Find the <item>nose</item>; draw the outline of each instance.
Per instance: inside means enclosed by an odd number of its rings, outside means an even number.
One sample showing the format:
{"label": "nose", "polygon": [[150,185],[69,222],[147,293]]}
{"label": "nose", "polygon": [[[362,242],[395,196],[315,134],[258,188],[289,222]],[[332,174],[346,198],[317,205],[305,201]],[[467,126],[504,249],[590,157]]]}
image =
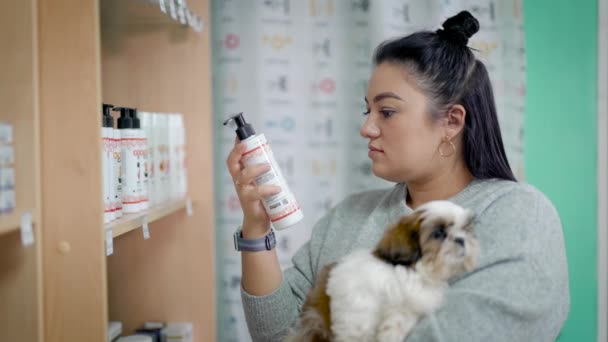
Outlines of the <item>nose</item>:
{"label": "nose", "polygon": [[375,120],[371,117],[374,115],[370,113],[367,117],[360,130],[360,135],[365,138],[377,138],[380,134],[380,130],[376,124]]}
{"label": "nose", "polygon": [[463,238],[459,237],[458,237],[454,239],[454,242],[462,247],[466,246],[465,245],[465,240]]}

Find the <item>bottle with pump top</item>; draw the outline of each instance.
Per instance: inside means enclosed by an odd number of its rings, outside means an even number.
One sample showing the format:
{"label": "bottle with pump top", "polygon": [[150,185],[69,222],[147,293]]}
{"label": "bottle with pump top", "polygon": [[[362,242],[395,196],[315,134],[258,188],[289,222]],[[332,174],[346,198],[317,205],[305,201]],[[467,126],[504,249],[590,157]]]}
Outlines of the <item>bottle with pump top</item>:
{"label": "bottle with pump top", "polygon": [[104,213],[104,222],[107,223],[111,221],[115,218],[115,210],[113,206],[113,192],[112,188],[113,184],[112,179],[112,169],[113,151],[112,147],[113,143],[113,123],[110,111],[113,106],[109,104],[102,104],[102,161],[103,183]]}
{"label": "bottle with pump top", "polygon": [[281,193],[264,198],[262,202],[273,227],[278,230],[286,228],[302,220],[303,214],[295,198],[281,172],[264,134],[257,134],[251,125],[244,120],[243,113],[239,113],[227,119],[224,123],[226,126],[230,121],[234,121],[237,127],[236,133],[240,141],[246,146],[243,155],[244,163],[246,166],[266,163],[270,164],[271,169],[255,179],[256,186],[265,184],[281,186]]}
{"label": "bottle with pump top", "polygon": [[147,144],[146,133],[141,127],[141,122],[137,114],[137,109],[130,108],[130,114],[133,124],[133,129],[137,130],[138,139],[135,153],[137,157],[137,181],[140,211],[148,209],[148,175]]}
{"label": "bottle with pump top", "polygon": [[137,179],[137,157],[135,152],[137,148],[139,141],[138,131],[133,128],[133,121],[130,114],[130,108],[124,107],[116,107],[112,110],[121,112],[117,122],[121,135],[120,141],[122,160],[121,180],[122,186],[122,204],[124,213],[137,213],[139,210],[139,197]]}
{"label": "bottle with pump top", "polygon": [[[122,201],[122,160],[123,160],[121,148],[121,131],[117,128],[113,128],[113,137],[112,141],[113,151],[112,168],[113,200],[113,206],[115,209],[115,218],[119,218],[122,217],[123,210]],[[112,126],[114,126],[114,118],[110,116],[112,120]]]}

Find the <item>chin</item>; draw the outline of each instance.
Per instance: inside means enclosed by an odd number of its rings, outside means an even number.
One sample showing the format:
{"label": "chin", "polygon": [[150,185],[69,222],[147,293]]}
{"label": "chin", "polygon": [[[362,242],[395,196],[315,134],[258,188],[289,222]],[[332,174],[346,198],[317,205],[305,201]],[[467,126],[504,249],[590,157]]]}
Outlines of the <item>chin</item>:
{"label": "chin", "polygon": [[386,230],[382,238],[372,250],[356,250],[336,262],[326,266],[317,276],[315,285],[308,294],[299,319],[285,341],[292,341],[403,341],[420,319],[436,310],[441,306],[449,279],[472,271],[476,266],[479,253],[479,245],[473,231],[473,216],[469,211],[448,201],[434,201],[421,206],[413,213],[400,219],[397,223]]}
{"label": "chin", "polygon": [[384,167],[380,165],[376,162],[373,162],[372,167],[372,173],[377,177],[385,180],[391,182],[398,183],[403,182],[403,177],[398,175],[392,174],[395,172],[390,172]]}

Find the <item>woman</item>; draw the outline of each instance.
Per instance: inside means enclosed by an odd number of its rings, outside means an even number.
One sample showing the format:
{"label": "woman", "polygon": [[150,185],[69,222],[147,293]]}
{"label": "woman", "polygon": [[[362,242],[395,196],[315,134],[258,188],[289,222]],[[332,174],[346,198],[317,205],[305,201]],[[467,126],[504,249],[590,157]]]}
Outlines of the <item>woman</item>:
{"label": "woman", "polygon": [[[428,201],[446,199],[474,211],[477,218],[475,227],[481,248],[479,267],[474,271],[452,282],[443,307],[435,313],[421,320],[406,341],[552,341],[557,337],[569,312],[569,296],[567,266],[561,225],[557,212],[547,198],[531,186],[517,183],[507,161],[499,128],[491,84],[485,66],[477,60],[467,46],[468,39],[479,30],[479,23],[469,12],[462,12],[448,19],[437,32],[420,32],[381,44],[374,55],[375,68],[368,85],[366,120],[359,133],[369,141],[369,156],[373,162],[373,171],[376,176],[398,183],[393,189],[360,193],[346,199],[326,214],[314,227],[311,239],[293,257],[294,266],[282,274],[275,251],[242,252],[242,297],[250,333],[255,341],[279,341],[298,316],[298,311],[319,270],[355,248],[374,246],[387,226]],[[276,187],[252,185],[255,177],[268,170],[267,164],[243,168],[241,164],[242,146],[237,144],[227,160],[244,213],[242,235],[243,239],[259,239],[268,233],[270,225],[259,198],[279,192]]]}

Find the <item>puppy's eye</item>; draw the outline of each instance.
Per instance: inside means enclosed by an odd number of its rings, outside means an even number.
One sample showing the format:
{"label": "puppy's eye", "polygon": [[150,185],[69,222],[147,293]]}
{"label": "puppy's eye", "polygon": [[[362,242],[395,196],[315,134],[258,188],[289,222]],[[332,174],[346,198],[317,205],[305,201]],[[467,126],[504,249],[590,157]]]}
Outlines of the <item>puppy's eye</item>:
{"label": "puppy's eye", "polygon": [[438,229],[432,232],[431,238],[435,239],[442,240],[446,237],[446,233],[444,229]]}

